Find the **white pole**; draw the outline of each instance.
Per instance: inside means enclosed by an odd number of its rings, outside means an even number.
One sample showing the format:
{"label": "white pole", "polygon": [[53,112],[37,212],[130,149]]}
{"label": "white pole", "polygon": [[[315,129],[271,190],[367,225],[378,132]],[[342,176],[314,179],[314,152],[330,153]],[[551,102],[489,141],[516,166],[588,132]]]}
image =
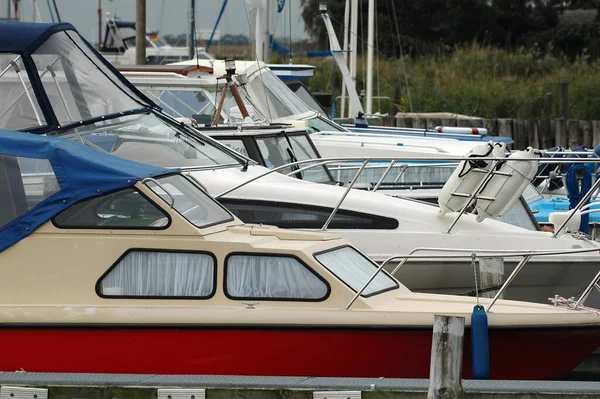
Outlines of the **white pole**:
{"label": "white pole", "polygon": [[[355,85],[356,81],[357,53],[357,40],[358,18],[358,0],[352,0],[351,5],[351,28],[349,33],[350,35],[350,45],[351,49],[350,60],[350,73],[351,79]],[[356,117],[355,113],[358,111],[353,108],[351,103],[350,105],[349,117]]]}
{"label": "white pole", "polygon": [[[346,0],[344,16],[343,37],[343,46],[344,54],[343,52],[345,64],[348,65],[348,56],[347,52],[348,48],[348,31],[350,12],[350,0]],[[344,83],[343,76],[342,78],[341,106],[340,118],[345,118],[346,92],[346,87]]]}
{"label": "white pole", "polygon": [[367,64],[366,87],[366,114],[372,114],[373,81],[373,60],[374,38],[374,6],[375,0],[368,0],[368,25],[367,48]]}

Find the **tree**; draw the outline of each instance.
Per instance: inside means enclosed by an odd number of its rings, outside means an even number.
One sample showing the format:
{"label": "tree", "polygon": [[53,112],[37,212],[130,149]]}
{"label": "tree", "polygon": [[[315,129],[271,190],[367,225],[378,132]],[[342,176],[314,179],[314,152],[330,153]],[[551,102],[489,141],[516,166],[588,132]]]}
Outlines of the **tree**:
{"label": "tree", "polygon": [[[378,44],[379,50],[390,56],[398,55],[401,41],[403,51],[412,54],[451,50],[455,45],[476,42],[508,48],[524,45],[530,42],[529,37],[538,35],[556,26],[559,14],[563,11],[566,3],[561,0],[377,0]],[[300,0],[303,7],[302,16],[305,22],[307,32],[324,48],[327,44],[323,22],[318,17],[318,4],[321,0]],[[328,0],[328,8],[337,31],[342,32],[345,0]],[[359,0],[361,13],[359,21],[367,21],[367,0]]]}

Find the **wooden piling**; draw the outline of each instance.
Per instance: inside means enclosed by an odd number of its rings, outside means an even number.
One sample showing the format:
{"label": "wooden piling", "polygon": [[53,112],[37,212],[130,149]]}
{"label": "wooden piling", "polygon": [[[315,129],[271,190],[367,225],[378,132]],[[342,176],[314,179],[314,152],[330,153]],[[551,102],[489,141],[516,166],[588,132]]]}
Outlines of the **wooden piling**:
{"label": "wooden piling", "polygon": [[591,145],[596,146],[600,144],[600,120],[593,120],[592,123],[592,135],[593,141]]}
{"label": "wooden piling", "polygon": [[568,120],[567,125],[568,139],[568,143],[569,149],[583,144],[582,141],[582,136],[580,130],[580,126],[579,121],[575,120]]}
{"label": "wooden piling", "polygon": [[[479,279],[480,297],[493,298],[502,284],[503,283],[504,269],[504,262],[502,258],[481,257],[479,260]],[[503,294],[502,296],[499,298],[503,298]]]}
{"label": "wooden piling", "polygon": [[435,315],[434,320],[429,382],[428,399],[452,399],[463,398],[464,394],[462,384],[462,362],[465,318],[455,316]]}
{"label": "wooden piling", "polygon": [[555,145],[558,146],[568,147],[567,136],[566,125],[566,121],[563,119],[556,119],[555,121],[554,119],[555,125]]}
{"label": "wooden piling", "polygon": [[582,144],[586,145],[590,149],[594,147],[592,135],[593,137],[592,123],[591,121],[581,120],[580,122],[579,120],[580,126],[580,130],[582,133]]}

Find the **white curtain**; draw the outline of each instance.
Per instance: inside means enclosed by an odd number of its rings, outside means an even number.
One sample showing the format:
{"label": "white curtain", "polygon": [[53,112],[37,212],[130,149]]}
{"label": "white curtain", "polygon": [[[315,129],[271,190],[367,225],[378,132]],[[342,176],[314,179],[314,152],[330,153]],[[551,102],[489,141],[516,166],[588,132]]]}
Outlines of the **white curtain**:
{"label": "white curtain", "polygon": [[181,297],[200,297],[207,296],[214,290],[214,271],[215,267],[214,260],[211,256],[205,254],[133,251],[127,254],[117,266],[102,280],[101,287],[103,294],[109,296],[158,296]]}
{"label": "white curtain", "polygon": [[[314,257],[329,270],[353,289],[358,292],[373,274],[377,270],[376,266],[354,249],[350,247],[344,247],[331,251],[317,255]],[[381,270],[363,292],[363,296],[396,286],[396,282]]]}
{"label": "white curtain", "polygon": [[244,298],[282,298],[305,299],[321,299],[327,294],[327,285],[322,281],[297,260],[288,257],[236,255],[229,257],[227,264],[227,291],[230,296]]}

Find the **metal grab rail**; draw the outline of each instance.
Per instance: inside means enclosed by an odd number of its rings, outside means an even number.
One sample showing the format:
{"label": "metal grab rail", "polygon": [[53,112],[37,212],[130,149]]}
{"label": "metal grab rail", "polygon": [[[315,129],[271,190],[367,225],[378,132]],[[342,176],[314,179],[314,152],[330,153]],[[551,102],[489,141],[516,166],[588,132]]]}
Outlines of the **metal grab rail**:
{"label": "metal grab rail", "polygon": [[[390,273],[393,276],[400,267],[410,259],[429,259],[452,258],[465,258],[465,255],[414,255],[415,252],[422,251],[453,252],[462,252],[469,253],[476,258],[486,257],[487,258],[524,257],[515,268],[504,284],[500,287],[498,292],[494,297],[487,310],[489,312],[495,303],[506,289],[527,263],[535,256],[567,255],[572,254],[583,253],[600,252],[600,248],[591,248],[571,250],[548,251],[542,250],[519,251],[501,250],[485,250],[477,252],[472,249],[459,249],[419,247],[410,251],[409,255],[396,255],[389,257],[382,262],[377,269],[366,282],[345,307],[345,310],[349,310],[352,305],[373,280],[383,269],[388,264],[393,260],[402,259],[398,266]],[[582,306],[594,287],[600,288],[597,283],[600,281],[600,270],[598,273],[580,297],[576,304],[575,309]]]}
{"label": "metal grab rail", "polygon": [[[303,171],[337,162],[359,161],[363,163],[353,178],[353,183],[357,180],[359,175],[363,172],[366,166],[370,162],[386,161],[392,163],[418,161],[456,161],[471,160],[466,156],[461,157],[453,156],[436,157],[410,156],[404,156],[400,158],[372,157],[342,157],[320,158],[301,160],[284,164],[274,168],[269,169],[263,173],[230,188],[213,197],[218,199],[266,176],[287,168],[308,164],[299,169],[290,171],[287,176],[296,174]],[[523,158],[518,161],[545,163],[572,163],[572,160],[561,158]],[[490,168],[490,171],[494,171],[496,165],[500,162],[506,161],[507,157],[478,157],[477,160],[492,161],[494,166]],[[328,219],[333,218],[349,192],[348,189],[334,208]],[[459,215],[446,232],[448,234],[463,214],[467,207],[464,207]],[[380,179],[382,182],[392,168],[388,167]],[[590,158],[589,162],[596,163],[600,163],[600,158]],[[486,171],[488,174],[482,181],[490,178],[490,172]],[[191,171],[196,168],[186,168],[186,171]],[[470,202],[476,197],[475,195]]]}

